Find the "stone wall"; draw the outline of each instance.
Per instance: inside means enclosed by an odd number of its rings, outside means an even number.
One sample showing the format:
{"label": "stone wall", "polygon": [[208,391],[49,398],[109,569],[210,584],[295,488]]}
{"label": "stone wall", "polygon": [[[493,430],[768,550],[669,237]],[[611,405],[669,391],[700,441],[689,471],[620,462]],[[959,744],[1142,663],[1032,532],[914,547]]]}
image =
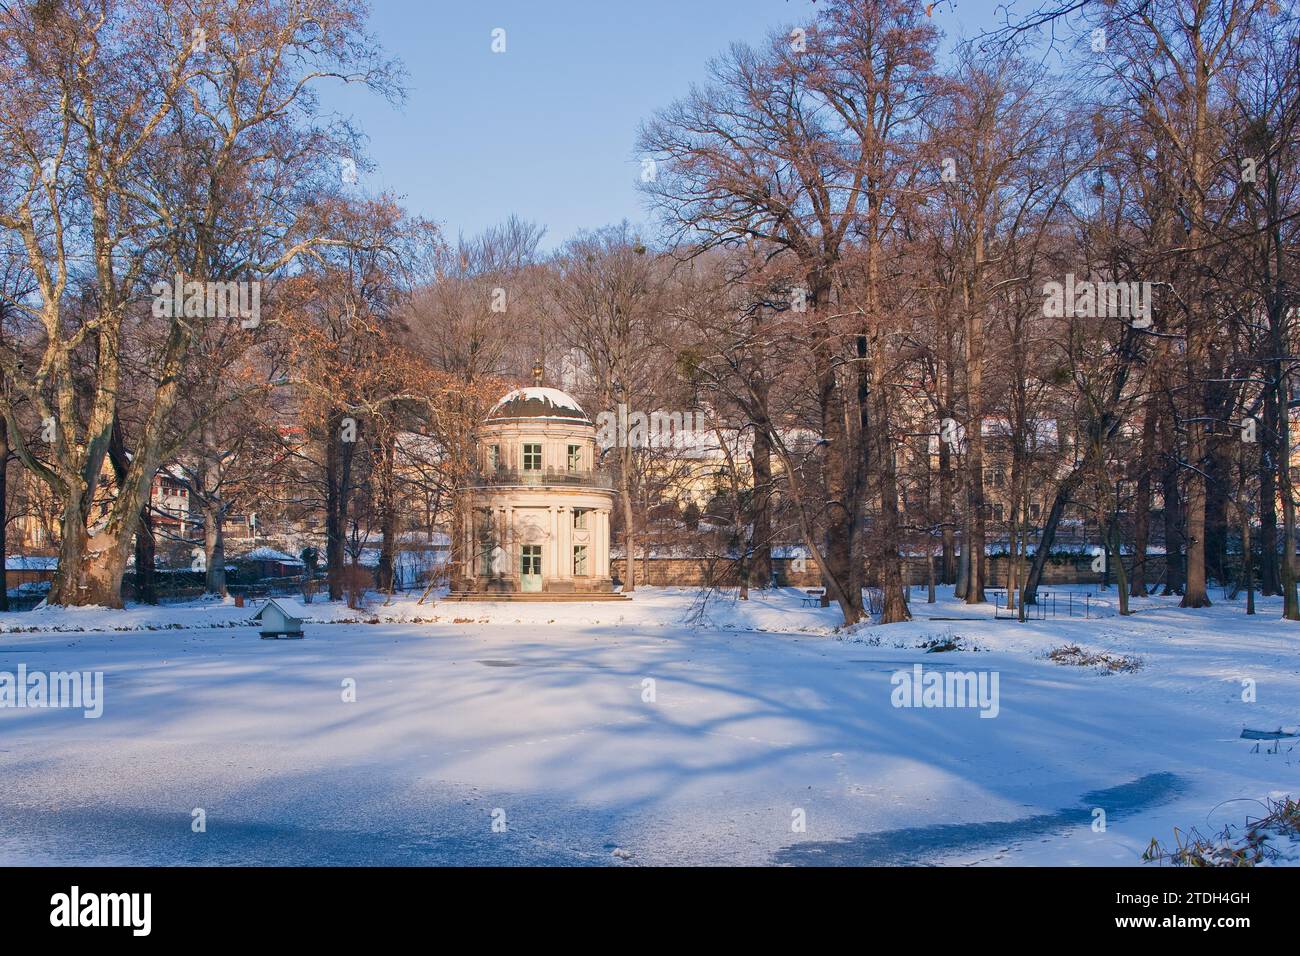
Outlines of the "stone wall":
{"label": "stone wall", "polygon": [[[727,560],[696,557],[653,557],[647,562],[638,558],[636,563],[637,583],[658,586],[699,587],[710,581],[720,586],[733,586],[737,583],[735,563]],[[1082,556],[1058,562],[1049,560],[1044,569],[1042,585],[1093,584],[1102,582],[1103,575],[1092,570],[1093,557]],[[822,581],[812,562],[804,561],[802,570],[795,570],[792,559],[773,559],[774,581],[778,586],[819,587]],[[992,588],[1006,586],[1010,561],[1007,556],[994,556],[988,562],[986,586]],[[927,581],[926,558],[913,556],[904,561],[905,582],[923,586]],[[1154,554],[1147,557],[1146,576],[1148,586],[1164,579],[1164,555]],[[624,558],[611,558],[611,573],[617,584],[624,580]],[[1021,581],[1028,572],[1029,561],[1022,561]],[[1125,568],[1131,572],[1131,557],[1125,557]],[[936,557],[936,582],[939,561]]]}

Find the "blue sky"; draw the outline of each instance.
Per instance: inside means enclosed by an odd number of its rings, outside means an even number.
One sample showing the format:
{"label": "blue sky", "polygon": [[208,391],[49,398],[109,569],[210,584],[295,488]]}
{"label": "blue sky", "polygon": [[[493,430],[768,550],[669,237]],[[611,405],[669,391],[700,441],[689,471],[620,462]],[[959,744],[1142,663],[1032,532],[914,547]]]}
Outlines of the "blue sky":
{"label": "blue sky", "polygon": [[[396,192],[410,211],[442,223],[449,237],[476,232],[515,213],[548,228],[544,244],[551,249],[580,230],[619,221],[647,221],[636,187],[640,166],[634,147],[639,121],[686,92],[691,82],[703,79],[706,62],[734,40],[756,42],[774,28],[809,20],[815,5],[805,0],[374,0],[372,28],[388,53],[402,60],[409,74],[407,103],[398,109],[361,89],[335,87],[322,96],[324,106],[352,118],[369,138],[367,152],[377,167],[358,184],[368,192]],[[988,19],[993,0],[958,0],[957,9],[936,9],[936,21],[947,31],[972,33]],[[492,29],[506,30],[506,53],[491,53]]]}

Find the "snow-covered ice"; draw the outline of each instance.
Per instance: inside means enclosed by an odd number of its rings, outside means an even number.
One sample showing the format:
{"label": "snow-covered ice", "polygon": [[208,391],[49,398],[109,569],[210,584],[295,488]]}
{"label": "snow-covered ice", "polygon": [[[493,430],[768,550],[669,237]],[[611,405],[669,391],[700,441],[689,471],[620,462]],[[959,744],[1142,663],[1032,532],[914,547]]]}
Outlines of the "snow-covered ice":
{"label": "snow-covered ice", "polygon": [[[837,610],[801,607],[797,590],[776,591],[741,603],[716,598],[701,614],[692,590],[641,589],[630,602],[598,604],[415,604],[411,597],[361,612],[320,602],[300,608],[307,621],[304,641],[259,641],[250,608],[212,602],[165,608],[46,610],[0,616],[0,671],[104,671],[104,716],[90,721],[75,709],[0,709],[0,863],[495,864],[1137,864],[1152,836],[1171,843],[1174,827],[1210,832],[1260,814],[1262,798],[1300,793],[1300,748],[1254,753],[1240,730],[1300,724],[1300,626],[1282,621],[1273,598],[1247,618],[1238,600],[1201,611],[1179,611],[1175,599],[1137,599],[1132,617],[1116,616],[1113,593],[1090,599],[1090,616],[1018,623],[993,619],[993,609],[914,597],[913,623],[836,631]],[[971,708],[896,708],[891,677],[920,663],[926,669],[997,673],[1001,697],[995,720]],[[1141,662],[1131,673],[1057,664],[1046,653],[1066,644]],[[927,654],[924,645],[949,642],[964,650]],[[207,832],[192,832],[194,810],[203,809]],[[1105,811],[1105,831],[1094,829],[1095,809]]]}

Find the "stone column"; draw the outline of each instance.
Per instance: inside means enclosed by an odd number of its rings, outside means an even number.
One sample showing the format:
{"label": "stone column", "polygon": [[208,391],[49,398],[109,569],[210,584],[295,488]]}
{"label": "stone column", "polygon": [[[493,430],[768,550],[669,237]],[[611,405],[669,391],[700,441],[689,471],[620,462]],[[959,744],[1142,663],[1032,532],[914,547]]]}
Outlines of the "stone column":
{"label": "stone column", "polygon": [[546,577],[552,580],[559,578],[561,565],[559,550],[559,534],[558,511],[556,506],[552,505],[548,507],[549,530],[547,542]]}
{"label": "stone column", "polygon": [[572,557],[572,510],[566,506],[560,506],[557,510],[558,533],[557,548],[558,546],[559,575],[562,580],[573,580],[574,572]]}
{"label": "stone column", "polygon": [[477,576],[480,566],[475,551],[477,513],[472,500],[465,516],[465,525],[463,539],[463,553],[464,566],[462,570],[464,577],[470,582],[469,586],[473,588],[473,583]]}
{"label": "stone column", "polygon": [[602,535],[602,545],[605,550],[605,574],[607,578],[611,576],[610,553],[612,546],[611,527],[612,529],[612,513],[609,508],[604,511],[604,517]]}
{"label": "stone column", "polygon": [[519,586],[519,560],[515,529],[515,516],[513,506],[507,505],[502,509],[504,521],[504,530],[500,544],[506,554],[507,566],[506,577],[514,581],[516,590]]}
{"label": "stone column", "polygon": [[607,509],[599,509],[594,512],[595,519],[594,524],[594,546],[596,564],[593,570],[593,574],[607,579],[611,577],[609,557],[610,553],[609,528],[609,513]]}

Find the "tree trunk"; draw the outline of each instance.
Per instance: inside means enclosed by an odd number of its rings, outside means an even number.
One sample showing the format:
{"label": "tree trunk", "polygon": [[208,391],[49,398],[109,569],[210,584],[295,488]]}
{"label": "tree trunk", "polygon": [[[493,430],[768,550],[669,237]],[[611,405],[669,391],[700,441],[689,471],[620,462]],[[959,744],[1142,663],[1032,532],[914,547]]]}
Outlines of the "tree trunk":
{"label": "tree trunk", "polygon": [[[985,590],[985,580],[987,564],[986,555],[985,501],[982,483],[982,453],[972,448],[969,455],[968,478],[969,539],[966,545],[967,575],[964,598],[968,604],[984,603],[986,599]],[[975,427],[981,426],[977,421]]]}
{"label": "tree trunk", "polygon": [[79,489],[73,489],[65,497],[62,503],[60,523],[60,543],[57,567],[48,598],[48,603],[54,605],[71,606],[87,602],[79,600],[79,584],[82,562],[88,537],[80,503]]}
{"label": "tree trunk", "polygon": [[224,508],[209,502],[203,506],[204,522],[204,551],[206,563],[205,578],[205,592],[223,597],[227,595],[223,522]]}
{"label": "tree trunk", "polygon": [[939,446],[939,486],[940,492],[939,515],[943,523],[940,581],[943,584],[955,584],[957,578],[956,561],[956,531],[953,520],[954,504],[952,456],[950,444],[943,440],[941,435]]}
{"label": "tree trunk", "polygon": [[800,484],[799,475],[784,446],[773,439],[773,448],[778,452],[789,496],[793,501],[801,538],[805,548],[812,557],[826,589],[826,595],[835,601],[840,608],[846,625],[856,624],[864,618],[865,612],[862,606],[862,594],[860,586],[852,595],[846,588],[842,579],[837,578],[828,564],[825,554],[817,539],[816,529]]}
{"label": "tree trunk", "polygon": [[1161,440],[1162,464],[1161,480],[1163,504],[1163,526],[1165,541],[1166,565],[1163,595],[1169,596],[1181,593],[1183,585],[1182,558],[1182,510],[1180,490],[1178,455],[1172,420],[1172,402],[1168,402],[1167,414],[1161,416],[1159,428]]}
{"label": "tree trunk", "polygon": [[376,505],[379,515],[381,534],[381,545],[377,570],[377,589],[384,593],[391,593],[397,585],[396,563],[398,528],[398,516],[395,465],[395,442],[390,428],[384,427],[377,440],[376,455],[376,481],[378,492]]}
{"label": "tree trunk", "polygon": [[1227,582],[1226,562],[1229,495],[1227,486],[1231,465],[1225,458],[1226,453],[1222,439],[1216,436],[1210,436],[1207,442],[1209,453],[1206,486],[1206,575],[1222,584]]}
{"label": "tree trunk", "polygon": [[[1184,589],[1180,607],[1195,608],[1210,606],[1207,585],[1207,525],[1208,471],[1211,466],[1206,421],[1209,412],[1205,380],[1209,364],[1205,361],[1208,344],[1198,316],[1203,298],[1194,287],[1187,292],[1191,305],[1185,312],[1185,359],[1183,368],[1187,413],[1186,470],[1184,513],[1185,574]],[[1190,235],[1195,236],[1199,233],[1198,224],[1193,222]],[[1194,153],[1191,159],[1195,176],[1198,155]],[[1200,213],[1200,197],[1193,197],[1194,203]]]}
{"label": "tree trunk", "polygon": [[[766,422],[756,423],[752,456],[753,505],[752,528],[753,557],[747,578],[755,587],[766,588],[770,586],[772,575],[772,545],[771,500],[772,489],[771,448]],[[765,403],[765,396],[760,396],[759,401]]]}
{"label": "tree trunk", "polygon": [[1134,562],[1129,593],[1134,596],[1145,596],[1147,592],[1146,567],[1150,533],[1151,478],[1153,463],[1156,417],[1155,403],[1153,399],[1147,401],[1144,417],[1135,497],[1134,546]]}
{"label": "tree trunk", "polygon": [[980,317],[972,315],[967,320],[967,381],[969,412],[966,430],[967,460],[966,474],[969,539],[963,544],[968,553],[969,568],[964,596],[967,604],[985,603],[985,557],[985,501],[983,484],[982,385],[982,322]]}
{"label": "tree trunk", "polygon": [[[1277,458],[1279,488],[1283,510],[1283,552],[1281,566],[1284,603],[1284,618],[1288,620],[1300,620],[1300,597],[1297,593],[1297,563],[1296,559],[1297,535],[1295,499],[1288,454],[1280,454]],[[1289,426],[1289,416],[1283,412],[1278,418],[1279,447],[1284,450],[1290,449]],[[1289,392],[1286,373],[1280,371],[1277,377],[1278,394],[1281,398],[1281,406],[1284,410]]]}
{"label": "tree trunk", "polygon": [[1122,616],[1130,615],[1129,596],[1126,577],[1126,571],[1123,564],[1119,528],[1116,518],[1118,511],[1117,507],[1112,513],[1112,519],[1107,530],[1106,539],[1106,549],[1108,553],[1108,567],[1113,565],[1120,605],[1119,612]]}
{"label": "tree trunk", "polygon": [[623,593],[633,593],[636,588],[636,569],[635,532],[630,470],[631,466],[631,449],[624,445],[620,456],[621,460],[619,490],[623,522],[623,539],[625,558],[624,565],[626,572],[623,587]]}
{"label": "tree trunk", "polygon": [[1271,386],[1264,393],[1263,418],[1259,436],[1260,450],[1258,464],[1260,533],[1259,537],[1260,557],[1259,591],[1262,595],[1269,596],[1281,593],[1278,553],[1277,518],[1277,476],[1276,465],[1278,454],[1277,437],[1278,421],[1276,392]]}
{"label": "tree trunk", "polygon": [[932,604],[936,603],[936,586],[935,563],[935,557],[932,553],[928,552],[926,561],[927,573],[927,603]]}
{"label": "tree trunk", "polygon": [[1015,609],[1018,605],[1016,591],[1019,581],[1019,539],[1017,531],[1018,517],[1018,501],[1013,497],[1011,504],[1011,510],[1008,528],[1008,555],[1006,589],[1006,609]]}
{"label": "tree trunk", "polygon": [[213,418],[209,417],[202,425],[202,459],[197,482],[191,482],[191,501],[198,500],[204,520],[205,593],[227,597],[224,542],[224,518],[227,510],[223,499],[223,451],[219,448]]}
{"label": "tree trunk", "polygon": [[1022,594],[1022,603],[1032,605],[1036,604],[1036,592],[1041,580],[1047,559],[1054,542],[1054,537],[1065,510],[1083,478],[1083,471],[1076,467],[1058,486],[1030,567]]}
{"label": "tree trunk", "polygon": [[954,507],[956,474],[953,462],[953,444],[944,440],[943,425],[944,420],[955,421],[955,377],[953,336],[955,332],[953,323],[946,322],[945,351],[942,376],[944,380],[940,428],[939,461],[940,485],[940,515],[944,523],[943,534],[943,559],[941,583],[955,585],[957,580],[955,511]]}
{"label": "tree trunk", "polygon": [[956,558],[956,565],[954,582],[954,598],[963,599],[966,592],[970,569],[969,554],[969,521],[963,516],[962,532],[958,543],[959,549]]}
{"label": "tree trunk", "polygon": [[1205,441],[1202,424],[1194,422],[1189,427],[1188,457],[1192,467],[1187,480],[1186,537],[1186,585],[1180,607],[1197,608],[1211,606],[1207,591],[1206,554],[1207,484],[1202,470],[1206,466]]}
{"label": "tree trunk", "polygon": [[1249,511],[1242,506],[1239,510],[1240,517],[1243,559],[1242,570],[1242,582],[1247,594],[1246,615],[1255,615],[1255,587],[1253,573],[1253,556],[1251,552],[1251,526]]}
{"label": "tree trunk", "polygon": [[879,506],[879,525],[871,536],[882,597],[881,624],[905,622],[911,618],[902,578],[900,529],[897,480],[890,428],[886,390],[884,342],[874,335],[870,345],[870,389],[865,398],[863,419],[865,452],[871,456],[870,465],[876,476]]}
{"label": "tree trunk", "polygon": [[346,442],[342,441],[343,415],[331,416],[329,433],[326,438],[326,562],[329,600],[336,601],[343,599],[346,557],[345,538],[351,491],[351,473],[356,441]]}
{"label": "tree trunk", "polygon": [[82,605],[94,605],[120,609],[123,605],[121,588],[128,557],[129,543],[133,538],[114,531],[90,535],[85,543],[84,558],[80,566],[80,574],[74,579],[66,581],[64,585],[75,589],[71,595],[75,600],[58,602]]}
{"label": "tree trunk", "polygon": [[[149,501],[147,494],[137,517],[134,539],[135,579],[135,597],[138,602],[151,605],[158,604],[155,567],[155,542]],[[109,461],[119,486],[124,486],[128,478],[130,460],[127,455],[120,422],[114,422],[109,448]],[[153,478],[151,474],[148,485],[151,493]]]}
{"label": "tree trunk", "polygon": [[834,366],[826,354],[826,347],[821,347],[818,358],[818,399],[821,412],[822,433],[826,441],[823,469],[829,506],[825,532],[825,545],[821,565],[823,583],[831,594],[838,593],[849,606],[845,616],[848,623],[857,623],[865,614],[862,599],[862,564],[854,559],[859,553],[854,540],[859,539],[861,489],[855,477],[862,472],[849,445],[844,406],[835,377]]}
{"label": "tree trunk", "polygon": [[155,566],[156,544],[154,534],[152,517],[147,506],[140,513],[135,536],[135,586],[136,600],[141,603],[151,605],[158,605]]}
{"label": "tree trunk", "polygon": [[119,422],[115,420],[110,424],[104,448],[116,475],[117,492],[105,519],[97,523],[93,535],[88,527],[96,486],[71,483],[63,501],[59,566],[49,597],[49,604],[68,606],[93,605],[116,608],[123,607],[121,586],[134,536],[134,526],[142,509],[146,506],[156,464],[138,456],[127,463]]}
{"label": "tree trunk", "polygon": [[4,427],[0,423],[0,612],[10,611],[8,596],[7,561],[7,474],[10,452]]}

